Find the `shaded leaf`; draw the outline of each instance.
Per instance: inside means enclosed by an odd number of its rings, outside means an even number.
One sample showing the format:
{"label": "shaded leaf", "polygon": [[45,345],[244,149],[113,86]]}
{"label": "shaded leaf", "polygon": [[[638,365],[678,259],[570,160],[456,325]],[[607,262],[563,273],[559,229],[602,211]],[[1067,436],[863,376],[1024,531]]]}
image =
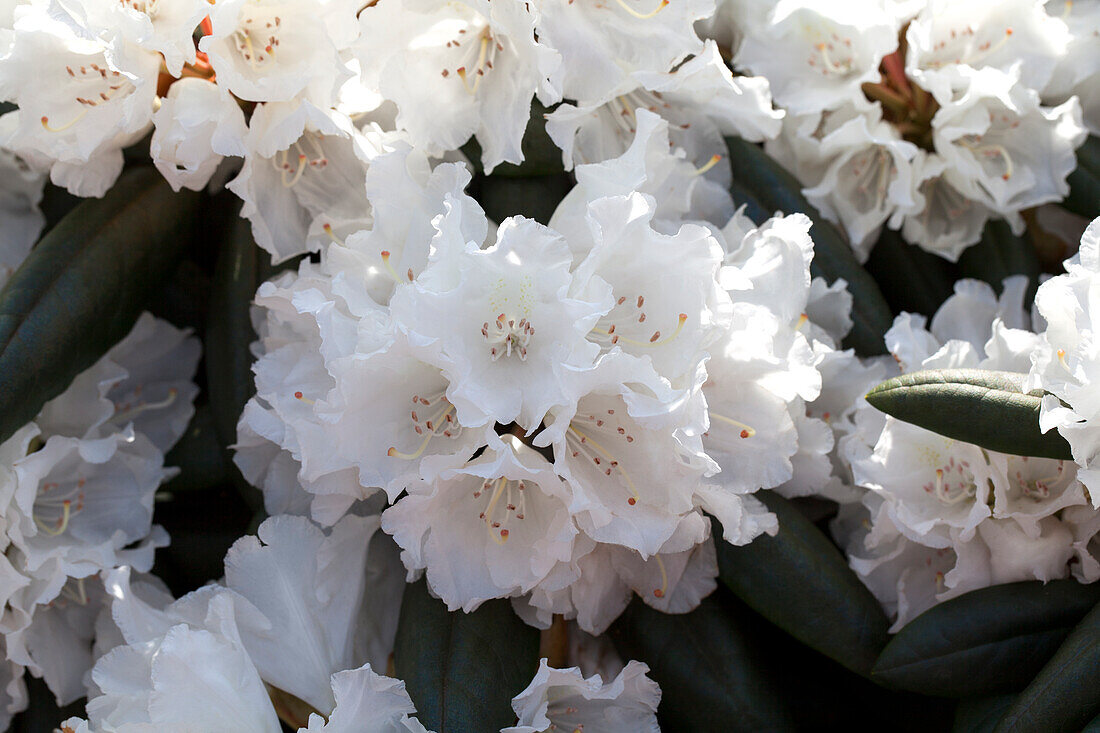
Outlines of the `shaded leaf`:
{"label": "shaded leaf", "polygon": [[794,723],[783,703],[784,692],[778,683],[761,665],[749,645],[750,629],[746,628],[746,612],[725,592],[720,590],[704,600],[698,608],[688,614],[672,615],[653,610],[636,598],[610,629],[609,634],[623,659],[636,659],[649,664],[651,677],[660,685],[662,693],[658,714],[659,721],[665,730],[703,731],[716,730],[786,731],[794,729]]}
{"label": "shaded leaf", "polygon": [[884,228],[867,261],[865,267],[879,285],[890,307],[896,312],[921,313],[931,317],[944,301],[953,294],[953,286],[959,276],[956,265],[905,241],[898,232]]}
{"label": "shaded leaf", "polygon": [[106,351],[128,333],[153,292],[173,270],[188,241],[187,232],[200,198],[193,192],[175,194],[154,168],[142,168],[126,172],[103,199],[85,201],[74,209],[40,241],[0,293],[0,442],[34,417],[45,402],[62,392],[77,374],[91,366]]}
{"label": "shaded leaf", "polygon": [[478,176],[474,181],[471,192],[484,209],[489,218],[498,223],[513,215],[522,215],[544,224],[548,223],[559,203],[573,187],[573,179],[565,173],[535,177]]}
{"label": "shaded leaf", "polygon": [[1077,167],[1067,178],[1070,188],[1069,194],[1062,203],[1063,207],[1090,220],[1100,215],[1100,138],[1089,136],[1085,142],[1077,151]]}
{"label": "shaded leaf", "polygon": [[917,371],[884,381],[866,395],[868,402],[887,414],[952,439],[968,442],[990,450],[1014,455],[1042,457],[1071,460],[1069,445],[1055,430],[1041,434],[1038,423],[1041,393],[1024,394],[1023,385],[1027,375],[1008,372],[971,369],[942,369]]}
{"label": "shaded leaf", "polygon": [[1036,581],[1007,584],[977,590],[936,605],[905,626],[885,647],[872,672],[872,678],[882,684],[926,694],[954,697],[982,696],[1017,691],[1024,688],[1081,619],[1100,599],[1100,586],[1081,584],[1074,580],[1058,580],[1046,584]]}
{"label": "shaded leaf", "polygon": [[455,733],[469,731],[496,731],[515,722],[510,700],[531,682],[538,666],[539,631],[523,623],[513,611],[509,602],[502,599],[486,602],[471,614],[448,612],[443,602],[430,596],[425,580],[405,587],[394,651],[395,675],[403,680],[417,710],[417,718],[429,729],[438,733]]}
{"label": "shaded leaf", "polygon": [[[775,537],[761,536],[746,546],[737,547],[716,539],[720,579],[743,601],[770,621],[807,645],[860,674],[868,674],[886,643],[889,623],[877,601],[849,567],[840,552],[821,531],[780,496],[765,491],[756,494],[779,519],[779,531]],[[715,526],[714,537],[721,538],[721,531]]]}
{"label": "shaded leaf", "polygon": [[1080,730],[1100,713],[1100,604],[1086,615],[1024,691],[1018,696],[995,729],[999,733],[1033,731],[1045,733],[1069,733]]}
{"label": "shaded leaf", "polygon": [[790,213],[803,212],[813,221],[811,233],[815,246],[815,254],[811,266],[812,275],[824,277],[830,284],[840,278],[844,279],[853,297],[852,317],[854,325],[844,343],[863,355],[885,354],[883,336],[892,324],[892,314],[877,284],[859,263],[846,239],[834,225],[823,218],[801,193],[802,187],[794,177],[756,145],[737,138],[727,138],[733,177],[744,190],[751,194],[765,211]]}
{"label": "shaded leaf", "polygon": [[1030,306],[1038,286],[1038,279],[1042,269],[1037,251],[1029,239],[1015,236],[1007,222],[1000,220],[994,220],[987,223],[979,242],[966,250],[960,257],[958,262],[959,276],[978,279],[991,285],[999,295],[1002,291],[1004,278],[1015,275],[1024,275],[1030,279],[1024,302],[1026,308]]}
{"label": "shaded leaf", "polygon": [[165,458],[165,466],[180,467],[180,473],[162,488],[169,493],[210,490],[226,482],[230,475],[225,455],[216,434],[210,405],[202,405],[197,408],[187,429]]}
{"label": "shaded leaf", "polygon": [[953,733],[992,733],[1000,719],[1016,697],[1013,695],[1001,695],[992,697],[974,698],[961,700],[958,705],[952,729]]}

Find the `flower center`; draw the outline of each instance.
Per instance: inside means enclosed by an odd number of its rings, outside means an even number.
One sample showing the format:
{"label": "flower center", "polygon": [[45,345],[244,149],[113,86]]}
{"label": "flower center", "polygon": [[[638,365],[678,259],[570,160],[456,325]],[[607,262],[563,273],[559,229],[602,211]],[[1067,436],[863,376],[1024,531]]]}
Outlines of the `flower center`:
{"label": "flower center", "polygon": [[434,437],[458,438],[463,429],[456,421],[454,415],[455,409],[441,390],[436,394],[425,397],[413,394],[412,407],[409,414],[410,422],[406,425],[416,437],[412,439],[416,445],[412,453],[401,452],[395,447],[390,447],[386,455],[406,460],[415,460],[421,456]]}
{"label": "flower center", "polygon": [[283,187],[289,188],[293,187],[300,181],[307,170],[319,172],[325,169],[329,162],[321,143],[320,136],[307,131],[294,143],[288,149],[281,151],[270,159],[273,167],[280,172]]}
{"label": "flower center", "polygon": [[84,505],[86,479],[81,478],[60,483],[54,482],[43,483],[34,503],[32,516],[37,527],[49,536],[57,536],[63,534],[68,528],[71,518],[81,511]]}
{"label": "flower center", "polygon": [[628,505],[635,506],[640,497],[632,478],[612,451],[618,451],[635,442],[635,438],[617,418],[615,409],[608,407],[605,414],[577,414],[570,423],[565,436],[566,446],[572,458],[592,463],[600,472],[609,477],[616,473],[621,477],[624,486],[630,495],[627,501]]}
{"label": "flower center", "polygon": [[137,88],[128,79],[117,72],[95,62],[82,65],[66,65],[65,70],[71,81],[80,85],[80,91],[72,98],[81,108],[72,120],[56,126],[47,115],[40,118],[40,123],[48,132],[63,132],[78,123],[90,109],[117,99],[123,98],[134,92]]}
{"label": "flower center", "polygon": [[1009,460],[1017,470],[1010,472],[1022,494],[1027,497],[1039,501],[1061,493],[1071,484],[1075,477],[1075,472],[1066,470],[1065,462],[1061,460],[1053,461],[1045,459],[1031,459],[1027,457],[1010,457]]}
{"label": "flower center", "polygon": [[1013,28],[1007,27],[1002,31],[991,29],[983,29],[979,35],[985,40],[978,41],[979,33],[969,24],[964,27],[948,28],[933,45],[931,52],[936,57],[927,61],[928,68],[935,69],[952,64],[959,65],[964,64],[973,66],[984,58],[1006,45],[1013,34]]}
{"label": "flower center", "polygon": [[[461,81],[467,92],[471,95],[475,94],[486,72],[492,70],[497,54],[505,49],[503,44],[494,38],[490,27],[486,22],[479,32],[471,33],[469,28],[458,29],[456,38],[445,43],[446,48],[452,49],[456,63],[453,72]],[[445,78],[450,77],[452,70],[446,67],[441,70],[441,75]]]}
{"label": "flower center", "polygon": [[525,517],[526,506],[525,495],[526,485],[523,480],[511,480],[502,477],[495,479],[486,479],[473,494],[474,499],[479,501],[487,497],[478,518],[483,521],[490,539],[498,545],[503,545],[508,539],[510,532],[508,525],[511,518],[522,522]]}
{"label": "flower center", "polygon": [[874,146],[853,157],[846,167],[854,186],[859,211],[873,211],[881,209],[885,202],[889,185],[897,170],[892,156],[881,146]]}
{"label": "flower center", "polygon": [[258,70],[264,65],[274,60],[279,41],[278,35],[281,29],[281,19],[278,15],[253,7],[240,22],[232,37],[233,42],[238,52],[253,70]]}
{"label": "flower center", "polygon": [[532,324],[525,317],[518,320],[501,312],[493,322],[484,322],[481,331],[483,337],[489,346],[491,360],[496,361],[502,357],[509,357],[514,353],[524,362],[527,357],[527,350],[535,330]]}
{"label": "flower center", "polygon": [[957,461],[952,456],[948,463],[936,469],[934,480],[925,484],[923,488],[926,492],[932,494],[943,503],[949,505],[954,505],[973,497],[976,493],[976,483],[968,461]]}
{"label": "flower center", "polygon": [[137,12],[145,14],[151,19],[155,17],[157,13],[159,4],[159,0],[117,0],[122,7],[127,7]]}
{"label": "flower center", "polygon": [[142,396],[142,385],[138,385],[125,399],[119,399],[114,402],[115,412],[112,419],[116,422],[121,423],[132,420],[139,415],[147,411],[166,408],[172,405],[178,396],[178,391],[174,388],[169,389],[164,399],[152,402],[145,400]]}
{"label": "flower center", "polygon": [[[851,51],[853,41],[848,37],[842,37],[835,32],[830,32],[825,40],[819,40],[813,44],[812,50],[807,59],[807,64],[823,76],[837,75],[844,76],[854,69],[854,58]],[[819,38],[826,35],[822,31],[816,34]]]}

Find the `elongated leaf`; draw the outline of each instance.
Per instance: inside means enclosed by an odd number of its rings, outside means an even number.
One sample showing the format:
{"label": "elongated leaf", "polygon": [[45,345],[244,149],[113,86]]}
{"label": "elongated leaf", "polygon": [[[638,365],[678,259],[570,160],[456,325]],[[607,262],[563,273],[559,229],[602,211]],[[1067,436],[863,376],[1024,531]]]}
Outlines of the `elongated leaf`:
{"label": "elongated leaf", "polygon": [[734,180],[731,184],[730,189],[730,194],[733,199],[736,206],[744,206],[744,214],[758,225],[763,224],[774,212],[769,211],[749,190],[738,181]]}
{"label": "elongated leaf", "polygon": [[209,320],[206,329],[206,372],[215,428],[221,444],[227,446],[236,442],[236,425],[245,404],[255,391],[251,366],[253,359],[249,347],[256,337],[250,318],[250,306],[270,257],[254,243],[248,220],[236,219],[225,239],[216,265]]}
{"label": "elongated leaf", "polygon": [[36,416],[44,403],[64,390],[74,377],[93,363],[129,331],[151,294],[170,273],[188,242],[188,228],[200,198],[193,192],[175,194],[152,167],[127,172],[103,199],[82,202],[44,237],[0,292],[0,442]]}
{"label": "elongated leaf", "polygon": [[885,228],[871,252],[865,267],[879,285],[890,307],[896,312],[907,311],[932,316],[939,307],[953,292],[953,286],[958,277],[957,267],[948,261],[905,242],[899,233]]}
{"label": "elongated leaf", "polygon": [[749,648],[747,630],[742,628],[746,611],[721,589],[703,601],[699,608],[685,615],[670,615],[655,610],[636,599],[610,629],[610,635],[622,658],[643,661],[651,667],[650,676],[661,686],[662,696],[657,716],[664,730],[717,731],[732,727],[737,730],[770,731],[792,730],[795,724],[784,706],[782,688],[762,667]]}
{"label": "elongated leaf", "polygon": [[959,274],[963,277],[979,279],[990,284],[998,294],[1002,291],[1004,278],[1014,275],[1028,276],[1030,282],[1025,298],[1025,306],[1030,307],[1038,285],[1038,278],[1042,269],[1037,251],[1029,239],[1015,236],[1006,221],[995,220],[987,223],[980,241],[966,250],[959,259]]}
{"label": "elongated leaf", "polygon": [[1000,719],[1014,700],[1015,695],[1000,695],[991,697],[964,699],[959,702],[952,728],[953,733],[992,733]]}
{"label": "elongated leaf", "polygon": [[883,335],[892,325],[892,314],[877,284],[858,262],[849,244],[833,224],[825,220],[800,192],[802,187],[794,177],[756,145],[737,138],[727,138],[733,176],[740,186],[750,193],[765,211],[773,212],[779,210],[787,214],[803,212],[814,221],[811,233],[816,248],[810,271],[816,276],[822,276],[830,283],[842,277],[854,299],[852,317],[854,325],[844,344],[855,348],[862,356],[885,353]]}
{"label": "elongated leaf", "polygon": [[[779,530],[775,537],[761,536],[746,546],[736,547],[716,538],[720,580],[749,606],[799,640],[857,673],[868,675],[887,639],[888,621],[876,599],[850,569],[842,555],[826,536],[783,498],[766,491],[757,494],[778,518]],[[715,526],[714,537],[721,538],[721,531]]]}
{"label": "elongated leaf", "polygon": [[995,586],[971,592],[937,605],[909,623],[885,647],[872,672],[872,678],[883,684],[924,694],[957,697],[981,696],[1022,690],[1081,619],[1100,599],[1100,586],[1081,584],[1074,580],[1060,580],[1045,584],[1034,581]]}
{"label": "elongated leaf", "polygon": [[223,449],[217,438],[209,405],[201,405],[197,409],[186,431],[165,458],[165,465],[179,468],[181,472],[163,487],[169,493],[210,490],[225,483],[230,475]]}
{"label": "elongated leaf", "polygon": [[1091,135],[1077,151],[1077,167],[1067,178],[1071,192],[1061,204],[1067,209],[1090,220],[1100,215],[1100,138]]}
{"label": "elongated leaf", "polygon": [[946,369],[913,372],[881,383],[867,394],[867,400],[878,409],[894,417],[950,438],[975,444],[990,450],[1016,455],[1044,457],[1071,460],[1070,447],[1056,431],[1040,432],[1038,420],[1041,397],[1040,393],[1024,394],[1023,387],[1026,374],[972,369]]}
{"label": "elongated leaf", "polygon": [[1044,733],[1068,733],[1078,731],[1100,713],[1100,604],[1085,616],[1025,690],[1017,698],[996,728],[997,733],[1033,731]]}
{"label": "elongated leaf", "polygon": [[396,675],[404,681],[417,710],[417,717],[427,728],[438,733],[456,733],[468,731],[495,731],[512,724],[515,718],[509,701],[530,683],[538,666],[539,632],[520,621],[506,600],[489,601],[470,614],[448,612],[443,602],[430,596],[425,580],[406,586],[396,638],[394,656]]}

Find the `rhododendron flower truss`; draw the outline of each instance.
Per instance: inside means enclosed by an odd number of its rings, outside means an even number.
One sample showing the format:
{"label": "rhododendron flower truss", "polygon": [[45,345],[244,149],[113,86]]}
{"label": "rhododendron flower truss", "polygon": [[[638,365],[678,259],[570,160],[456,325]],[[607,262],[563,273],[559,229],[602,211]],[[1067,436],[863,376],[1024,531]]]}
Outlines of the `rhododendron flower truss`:
{"label": "rhododendron flower truss", "polygon": [[[1099,0],[0,0],[0,729],[77,733],[224,732],[372,733],[810,729],[852,718],[873,729],[1070,729],[1096,728],[1095,694],[1084,688],[1100,571],[1100,139]],[[849,675],[820,675],[820,654],[863,678],[855,700]],[[1004,625],[1045,632],[1002,638]]]}

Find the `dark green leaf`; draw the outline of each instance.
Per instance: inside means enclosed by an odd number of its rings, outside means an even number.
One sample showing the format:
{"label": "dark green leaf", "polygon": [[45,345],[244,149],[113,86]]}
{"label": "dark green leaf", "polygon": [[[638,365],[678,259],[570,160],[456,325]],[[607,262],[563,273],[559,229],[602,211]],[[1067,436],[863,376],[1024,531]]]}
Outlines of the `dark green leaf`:
{"label": "dark green leaf", "polygon": [[966,250],[959,259],[958,263],[960,276],[982,280],[990,284],[998,294],[1003,290],[1003,279],[1015,275],[1028,276],[1030,282],[1025,298],[1025,306],[1029,307],[1034,297],[1042,267],[1036,250],[1029,239],[1015,236],[1006,221],[995,220],[987,223],[980,241]]}
{"label": "dark green leaf", "polygon": [[238,218],[230,228],[229,235],[223,243],[215,269],[214,283],[206,332],[205,352],[208,387],[216,432],[222,445],[227,446],[236,442],[236,426],[245,404],[255,391],[251,365],[253,360],[249,347],[256,337],[250,318],[250,306],[262,278],[264,264],[271,258],[253,242],[249,221]]}
{"label": "dark green leaf", "polygon": [[742,184],[737,180],[733,180],[730,187],[730,193],[736,206],[744,206],[744,214],[756,224],[761,225],[775,213],[770,211]]}
{"label": "dark green leaf", "polygon": [[1091,135],[1077,151],[1077,168],[1067,177],[1071,192],[1061,204],[1067,209],[1090,220],[1100,215],[1100,138]]}
{"label": "dark green leaf", "polygon": [[1081,619],[1100,599],[1100,586],[1081,584],[1074,580],[1059,580],[1045,584],[1034,581],[995,586],[968,593],[933,607],[905,626],[885,647],[872,672],[872,678],[882,684],[931,695],[965,697],[1014,692],[1024,688]]}
{"label": "dark green leaf", "polygon": [[186,431],[165,458],[165,466],[180,467],[180,473],[163,487],[170,494],[181,492],[210,490],[226,482],[230,476],[225,455],[216,435],[210,405],[203,405],[198,407]]}
{"label": "dark green leaf", "polygon": [[899,233],[885,228],[871,252],[865,267],[879,285],[890,307],[896,312],[904,311],[932,316],[944,301],[953,294],[953,286],[958,277],[957,267],[952,263],[911,244],[906,243]]}
{"label": "dark green leaf", "polygon": [[417,717],[427,728],[438,733],[456,733],[470,731],[496,731],[515,722],[510,700],[529,684],[538,666],[539,632],[523,623],[514,613],[509,602],[503,599],[486,602],[471,614],[448,612],[443,602],[430,596],[425,581],[406,585],[394,649],[396,675],[403,680],[417,710]]}
{"label": "dark green leaf", "polygon": [[954,722],[952,729],[953,733],[992,733],[997,724],[1014,699],[1015,695],[1000,695],[991,697],[965,699],[960,701],[957,707]]}
{"label": "dark green leaf", "polygon": [[[530,115],[521,144],[523,162],[519,164],[501,163],[493,169],[492,174],[507,177],[522,177],[558,174],[564,171],[562,151],[546,133],[545,116],[549,110],[536,100],[532,100]],[[482,150],[476,138],[471,138],[462,148],[462,152],[467,156],[474,170],[479,173],[483,172],[481,162]]]}
{"label": "dark green leaf", "polygon": [[[889,623],[877,601],[849,568],[843,556],[824,534],[784,499],[770,492],[760,492],[757,496],[778,516],[779,532],[775,537],[761,536],[746,546],[736,547],[716,538],[720,579],[749,606],[799,640],[857,673],[868,674],[886,642]],[[716,525],[713,536],[720,539],[721,533]]]}
{"label": "dark green leaf", "polygon": [[778,210],[787,214],[803,212],[813,220],[811,233],[815,246],[815,255],[811,265],[812,274],[823,277],[830,283],[842,277],[854,299],[852,317],[855,325],[844,343],[854,348],[863,356],[885,353],[883,336],[892,324],[892,314],[877,284],[859,263],[846,239],[833,224],[825,220],[801,193],[802,187],[794,177],[756,145],[737,138],[727,138],[734,180],[755,198],[763,210],[773,212]]}
{"label": "dark green leaf", "polygon": [[610,635],[622,657],[646,662],[651,668],[649,676],[661,686],[662,695],[658,716],[663,729],[673,731],[717,731],[721,730],[776,731],[794,730],[795,725],[783,704],[784,690],[763,668],[750,649],[748,631],[744,627],[746,611],[725,592],[719,591],[704,600],[698,609],[683,615],[671,615],[654,610],[636,598],[610,629]]}
{"label": "dark green leaf", "polygon": [[900,420],[911,423],[949,438],[975,444],[989,450],[1015,455],[1044,457],[1066,460],[1071,459],[1069,446],[1055,430],[1041,434],[1039,427],[1040,393],[1025,394],[1022,388],[1027,375],[1007,372],[972,369],[945,369],[913,372],[881,383],[867,394],[867,400],[876,408]]}
{"label": "dark green leaf", "polygon": [[499,222],[510,216],[523,215],[544,224],[548,223],[559,203],[573,187],[573,181],[568,174],[518,178],[493,175],[476,177],[472,191],[490,219]]}
{"label": "dark green leaf", "polygon": [[82,202],[40,241],[0,293],[0,441],[36,416],[44,403],[64,390],[76,375],[90,366],[128,332],[155,289],[171,273],[188,241],[186,234],[200,198],[193,192],[174,194],[155,169],[143,168],[127,172],[103,199]]}
{"label": "dark green leaf", "polygon": [[1068,733],[1078,731],[1100,713],[1100,604],[1084,617],[1030,684],[1016,699],[996,728],[997,733],[1017,732]]}

